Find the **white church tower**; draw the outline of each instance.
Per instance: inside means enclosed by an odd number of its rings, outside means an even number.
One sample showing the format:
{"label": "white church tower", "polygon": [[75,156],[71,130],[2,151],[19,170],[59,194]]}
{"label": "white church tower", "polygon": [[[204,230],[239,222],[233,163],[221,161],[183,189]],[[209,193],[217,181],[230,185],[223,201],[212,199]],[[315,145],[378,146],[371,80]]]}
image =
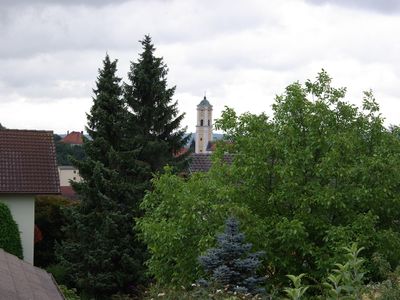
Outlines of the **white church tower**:
{"label": "white church tower", "polygon": [[206,150],[209,143],[213,140],[212,125],[213,127],[212,120],[212,106],[204,95],[204,99],[197,105],[197,117],[196,134],[195,149],[195,153],[207,153],[211,152]]}

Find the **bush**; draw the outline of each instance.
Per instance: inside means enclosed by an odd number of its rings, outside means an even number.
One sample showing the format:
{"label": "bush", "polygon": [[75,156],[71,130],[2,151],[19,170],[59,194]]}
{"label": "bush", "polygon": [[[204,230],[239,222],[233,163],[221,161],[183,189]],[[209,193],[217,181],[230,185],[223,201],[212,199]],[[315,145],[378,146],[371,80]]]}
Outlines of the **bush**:
{"label": "bush", "polygon": [[57,283],[63,284],[69,286],[71,282],[69,281],[68,280],[68,274],[66,268],[64,267],[60,264],[54,264],[56,265],[51,265],[46,268],[47,272],[51,273],[55,279]]}
{"label": "bush", "polygon": [[66,300],[79,300],[81,299],[77,293],[76,289],[70,289],[67,287],[63,285],[59,285],[59,287]]}
{"label": "bush", "polygon": [[211,290],[207,288],[202,287],[198,285],[193,284],[191,288],[177,287],[162,287],[157,285],[151,286],[149,290],[144,293],[143,299],[148,300],[154,299],[173,300],[179,299],[180,300],[203,300],[207,299],[218,300],[266,300],[277,299],[273,296],[260,295],[242,294],[222,289]]}
{"label": "bush", "polygon": [[11,213],[8,207],[4,204],[0,202],[0,248],[4,249],[5,251],[14,255],[22,259],[23,255],[21,241],[18,226],[12,217]]}
{"label": "bush", "polygon": [[34,255],[35,265],[46,268],[48,266],[56,263],[56,258],[54,253],[54,249],[56,242],[60,242],[64,237],[64,234],[61,229],[67,221],[65,217],[62,213],[63,208],[75,204],[62,196],[44,195],[35,197],[35,223],[39,229],[42,235],[42,239],[35,244],[35,250]]}

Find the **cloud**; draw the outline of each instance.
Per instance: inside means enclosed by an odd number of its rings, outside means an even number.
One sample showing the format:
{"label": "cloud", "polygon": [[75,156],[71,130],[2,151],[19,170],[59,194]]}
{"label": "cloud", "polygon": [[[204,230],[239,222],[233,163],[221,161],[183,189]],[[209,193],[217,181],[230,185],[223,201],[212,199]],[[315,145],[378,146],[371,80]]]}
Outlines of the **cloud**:
{"label": "cloud", "polygon": [[111,5],[128,1],[130,0],[67,0],[69,1],[61,0],[19,0],[18,1],[12,0],[0,0],[0,4],[3,8],[6,7],[10,7],[19,6],[19,7],[27,5],[33,6],[42,5],[53,5],[72,6],[76,5],[87,6],[96,6]]}
{"label": "cloud", "polygon": [[[0,122],[9,127],[51,129],[61,132],[74,129],[82,130],[85,123],[85,113],[89,108],[97,73],[106,52],[118,60],[118,75],[125,80],[131,61],[135,61],[142,47],[138,42],[146,34],[150,33],[157,49],[156,55],[163,57],[170,70],[168,77],[169,85],[177,85],[176,96],[180,111],[187,113],[184,123],[194,132],[196,106],[206,90],[214,109],[214,117],[218,117],[224,106],[229,105],[240,112],[249,111],[256,112],[269,111],[276,94],[282,93],[287,85],[296,80],[302,81],[315,76],[323,67],[332,75],[335,85],[349,87],[348,100],[360,105],[363,91],[372,87],[382,105],[382,110],[390,123],[398,123],[396,99],[400,96],[400,56],[400,46],[395,37],[400,35],[400,21],[397,16],[384,12],[392,9],[396,11],[395,2],[374,1],[350,2],[314,0],[255,0],[249,1],[213,0],[91,1],[47,1],[1,1],[0,17]],[[12,111],[18,111],[18,118],[12,118]]]}
{"label": "cloud", "polygon": [[305,0],[308,2],[313,4],[322,5],[326,4],[333,5],[342,6],[357,9],[364,9],[386,14],[394,14],[400,13],[400,2],[397,0],[340,0]]}

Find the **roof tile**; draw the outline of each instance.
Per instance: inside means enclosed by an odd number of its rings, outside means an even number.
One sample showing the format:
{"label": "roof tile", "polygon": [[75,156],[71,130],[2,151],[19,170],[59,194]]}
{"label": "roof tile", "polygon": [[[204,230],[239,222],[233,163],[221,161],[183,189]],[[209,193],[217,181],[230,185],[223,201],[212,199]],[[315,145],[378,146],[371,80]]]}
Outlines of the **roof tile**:
{"label": "roof tile", "polygon": [[73,131],[72,132],[67,134],[61,141],[62,143],[76,145],[82,145],[83,143],[83,132],[79,132]]}
{"label": "roof tile", "polygon": [[22,193],[45,194],[57,194],[60,192],[59,183],[59,178],[56,161],[56,155],[52,131],[16,130],[0,130],[0,193]]}
{"label": "roof tile", "polygon": [[[190,157],[189,168],[190,173],[199,172],[208,172],[212,165],[212,159],[211,161],[212,154],[198,153],[192,153]],[[225,154],[223,159],[225,163],[230,164],[231,164],[233,160],[233,156],[230,154]]]}

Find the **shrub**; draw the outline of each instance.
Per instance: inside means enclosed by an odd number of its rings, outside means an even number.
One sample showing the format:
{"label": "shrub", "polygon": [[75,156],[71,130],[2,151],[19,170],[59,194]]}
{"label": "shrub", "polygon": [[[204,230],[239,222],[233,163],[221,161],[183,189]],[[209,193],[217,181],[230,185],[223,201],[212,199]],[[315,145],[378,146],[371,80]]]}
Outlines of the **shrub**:
{"label": "shrub", "polygon": [[8,207],[4,204],[0,202],[0,248],[4,249],[5,251],[14,255],[22,259],[23,257],[21,241],[18,226],[12,217],[11,213]]}
{"label": "shrub", "polygon": [[68,281],[68,274],[66,268],[64,267],[60,264],[53,264],[55,265],[50,265],[46,268],[47,272],[51,273],[55,279],[57,283],[66,285],[70,286],[72,282]]}
{"label": "shrub", "polygon": [[66,300],[79,300],[81,299],[77,293],[76,289],[70,289],[67,287],[63,285],[59,285],[59,287]]}
{"label": "shrub", "polygon": [[62,209],[67,206],[73,205],[75,203],[60,196],[44,195],[35,197],[35,223],[39,229],[42,235],[42,239],[35,244],[35,251],[34,253],[35,265],[42,267],[46,267],[57,262],[54,252],[55,243],[60,241],[64,238],[64,234],[60,228],[65,225],[67,221],[65,217],[62,213]]}
{"label": "shrub", "polygon": [[332,271],[324,285],[327,289],[327,295],[326,299],[361,299],[363,292],[365,288],[363,284],[365,274],[363,271],[364,267],[363,265],[365,260],[359,257],[359,254],[364,248],[358,248],[356,243],[354,243],[349,247],[344,247],[346,254],[346,260],[345,264],[335,263],[337,268]]}

